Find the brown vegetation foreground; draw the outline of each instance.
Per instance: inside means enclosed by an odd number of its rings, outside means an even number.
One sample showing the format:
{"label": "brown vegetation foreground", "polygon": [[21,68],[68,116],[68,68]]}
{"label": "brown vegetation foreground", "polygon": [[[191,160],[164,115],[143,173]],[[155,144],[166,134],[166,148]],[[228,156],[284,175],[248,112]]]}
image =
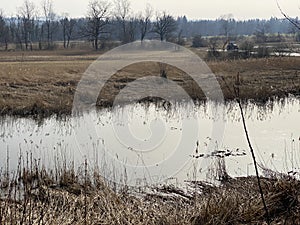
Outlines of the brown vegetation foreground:
{"label": "brown vegetation foreground", "polygon": [[[74,94],[78,83],[87,67],[98,57],[95,53],[83,52],[75,52],[71,51],[52,52],[0,53],[0,115],[17,115],[21,116],[34,115],[48,116],[54,114],[68,114],[71,112]],[[276,57],[278,58],[257,59],[226,61],[208,62],[208,65],[216,75],[224,94],[225,99],[232,99],[233,97],[226,87],[225,82],[232,87],[236,81],[237,73],[239,73],[241,82],[240,91],[241,89],[240,97],[245,100],[252,99],[256,101],[265,101],[271,97],[277,96],[284,97],[290,94],[300,95],[300,57]],[[97,105],[102,106],[111,106],[114,98],[125,85],[133,81],[138,78],[151,75],[159,76],[162,73],[160,64],[147,62],[128,66],[113,76],[106,85],[98,99]],[[195,82],[187,75],[175,68],[167,66],[164,69],[167,77],[183,87],[193,99],[203,100],[205,97]]]}
{"label": "brown vegetation foreground", "polygon": [[[201,182],[190,182],[188,191],[171,186],[150,187],[137,189],[130,189],[126,186],[113,190],[103,179],[96,170],[90,171],[85,163],[76,173],[74,169],[63,168],[49,171],[40,166],[19,166],[17,171],[10,178],[6,172],[0,176],[0,224],[57,224],[61,225],[70,224],[194,224],[263,224],[265,220],[265,213],[257,186],[256,177],[228,178],[222,182],[220,186],[216,186]],[[272,224],[300,224],[300,206],[299,199],[300,181],[288,176],[261,178],[262,184],[269,213]]]}

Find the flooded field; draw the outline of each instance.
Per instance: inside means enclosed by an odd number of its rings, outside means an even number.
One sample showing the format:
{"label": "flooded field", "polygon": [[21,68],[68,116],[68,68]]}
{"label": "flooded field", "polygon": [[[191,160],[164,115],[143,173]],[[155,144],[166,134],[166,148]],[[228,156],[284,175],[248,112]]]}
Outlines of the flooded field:
{"label": "flooded field", "polygon": [[[243,129],[238,105],[234,102],[229,102],[224,105],[218,105],[212,102],[195,106],[185,104],[161,106],[140,104],[130,105],[86,113],[79,117],[67,117],[63,119],[52,117],[39,122],[28,118],[1,117],[0,132],[1,157],[0,165],[4,170],[8,165],[11,171],[15,170],[21,155],[23,161],[33,159],[49,168],[54,168],[65,163],[75,162],[78,166],[87,159],[90,165],[99,167],[102,174],[105,178],[132,185],[147,183],[163,182],[180,184],[185,180],[201,180],[212,181],[218,178],[216,171],[217,165],[225,163],[227,173],[231,176],[245,176],[254,174],[254,169]],[[278,172],[291,173],[297,174],[300,170],[300,129],[298,124],[300,108],[300,98],[290,97],[285,99],[269,102],[263,105],[259,105],[250,102],[244,106],[247,125],[251,140],[258,160],[261,166]]]}

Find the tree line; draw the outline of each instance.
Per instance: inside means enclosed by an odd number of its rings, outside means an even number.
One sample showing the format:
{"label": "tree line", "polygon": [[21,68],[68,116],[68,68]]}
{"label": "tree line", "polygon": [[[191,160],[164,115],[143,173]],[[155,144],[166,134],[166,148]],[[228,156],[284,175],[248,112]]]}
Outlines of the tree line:
{"label": "tree line", "polygon": [[[275,33],[297,33],[298,31],[288,20],[282,19],[272,18],[268,20],[261,20],[257,19],[244,21],[237,21],[230,15],[225,15],[215,20],[205,20],[189,21],[185,16],[176,18],[165,11],[159,12],[154,12],[153,8],[148,4],[143,12],[135,13],[132,12],[129,0],[116,0],[111,2],[104,0],[93,0],[89,2],[85,17],[81,18],[71,18],[66,12],[61,15],[56,14],[52,0],[43,0],[39,6],[35,5],[31,0],[24,0],[23,4],[17,8],[17,12],[15,16],[7,17],[2,9],[0,12],[0,43],[7,51],[9,44],[14,43],[19,49],[26,50],[33,50],[33,43],[38,43],[38,49],[51,49],[56,41],[63,41],[63,48],[69,48],[71,40],[82,40],[89,41],[97,51],[105,41],[118,41],[122,43],[128,43],[136,40],[140,40],[157,38],[161,40],[175,41],[180,44],[182,40],[200,35],[205,36],[215,36],[219,35],[230,36]],[[294,20],[298,21],[298,17]]]}

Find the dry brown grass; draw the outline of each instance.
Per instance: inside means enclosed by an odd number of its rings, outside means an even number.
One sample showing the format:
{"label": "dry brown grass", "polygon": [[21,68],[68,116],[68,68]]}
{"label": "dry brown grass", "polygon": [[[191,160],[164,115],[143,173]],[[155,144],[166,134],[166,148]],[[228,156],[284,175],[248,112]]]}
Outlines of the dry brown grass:
{"label": "dry brown grass", "polygon": [[[95,52],[90,53],[82,51],[68,51],[40,52],[10,52],[6,53],[0,52],[0,115],[11,114],[24,116],[29,115],[42,115],[47,116],[53,114],[67,114],[71,111],[73,99],[77,84],[84,72],[88,67],[98,56]],[[238,72],[240,73],[241,81],[241,99],[253,99],[257,101],[265,101],[271,97],[277,96],[282,97],[287,96],[289,93],[298,95],[300,91],[300,57],[288,58],[281,58],[255,59],[230,61],[208,62],[209,66],[216,75],[223,91],[226,99],[232,99],[233,95],[227,91],[222,75],[229,86],[233,86]],[[105,106],[111,105],[114,98],[126,84],[140,77],[151,75],[159,76],[160,72],[160,65],[157,63],[138,63],[130,66],[115,74],[106,85],[99,98],[98,105]],[[166,71],[168,78],[173,80],[178,84],[182,86],[193,99],[200,100],[206,99],[199,87],[191,78],[181,71],[173,67],[167,66]]]}
{"label": "dry brown grass", "polygon": [[0,96],[1,114],[11,113],[12,114],[28,115],[35,114],[68,113],[71,107],[76,86],[84,70],[88,65],[88,63],[81,61],[57,62],[22,62],[0,63],[1,68],[0,75]]}
{"label": "dry brown grass", "polygon": [[[231,62],[211,62],[209,65],[218,77],[223,75],[230,86],[233,86],[237,72],[240,72],[241,84],[240,88],[241,90],[241,99],[252,99],[260,101],[265,101],[272,97],[284,97],[290,94],[300,95],[300,57],[290,57],[282,58],[278,57],[276,58],[254,59],[230,61]],[[225,96],[230,95],[225,91]],[[224,82],[220,81],[222,87]]]}
{"label": "dry brown grass", "polygon": [[[220,187],[210,189],[210,191],[203,195],[205,196],[199,204],[200,213],[194,219],[196,224],[262,224],[265,220],[265,213],[257,185],[256,177],[245,177],[243,178],[231,179],[225,183]],[[299,196],[299,181],[292,179],[286,179],[280,178],[278,179],[262,178],[262,184],[266,202],[272,224],[299,224],[299,204],[298,200]]]}
{"label": "dry brown grass", "polygon": [[[111,187],[101,176],[97,169],[89,169],[89,165],[85,163],[76,171],[72,166],[57,168],[52,171],[44,169],[41,165],[30,166],[20,163],[18,169],[12,177],[8,178],[5,173],[0,175],[0,224],[124,224],[232,224],[263,224],[266,220],[255,177],[229,178],[219,186],[198,182],[189,183],[190,188],[188,192],[173,186],[160,186],[138,189],[120,186],[116,192]],[[271,219],[271,224],[300,224],[299,196],[300,182],[290,177],[278,177],[262,178],[262,185]]]}

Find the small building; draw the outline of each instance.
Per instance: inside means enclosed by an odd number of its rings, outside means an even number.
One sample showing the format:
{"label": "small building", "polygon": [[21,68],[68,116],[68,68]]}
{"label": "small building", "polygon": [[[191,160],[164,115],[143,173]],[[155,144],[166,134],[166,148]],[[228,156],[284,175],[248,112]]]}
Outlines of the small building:
{"label": "small building", "polygon": [[237,45],[232,42],[229,42],[227,45],[227,51],[234,51],[239,49]]}

